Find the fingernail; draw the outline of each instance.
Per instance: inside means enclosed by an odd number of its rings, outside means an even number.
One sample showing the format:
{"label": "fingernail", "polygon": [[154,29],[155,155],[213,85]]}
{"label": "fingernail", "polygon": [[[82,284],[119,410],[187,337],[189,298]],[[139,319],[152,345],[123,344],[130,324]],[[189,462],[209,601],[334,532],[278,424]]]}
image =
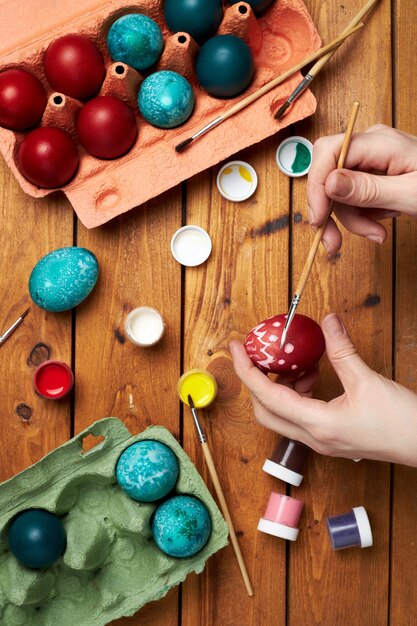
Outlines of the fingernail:
{"label": "fingernail", "polygon": [[332,313],[324,318],[323,322],[323,326],[325,330],[330,337],[335,338],[339,337],[345,334],[344,327],[340,319],[336,313]]}
{"label": "fingernail", "polygon": [[324,240],[322,240],[322,243],[327,253],[328,252],[330,251],[329,246],[329,244]]}
{"label": "fingernail", "polygon": [[341,197],[345,197],[349,195],[353,190],[353,186],[352,182],[350,178],[344,174],[340,173],[335,173],[332,177],[330,182],[329,189],[330,193],[336,196]]}
{"label": "fingernail", "polygon": [[314,211],[311,206],[308,206],[308,215],[309,223],[312,224],[315,222],[315,215]]}
{"label": "fingernail", "polygon": [[382,238],[380,236],[374,235],[368,235],[367,238],[368,239],[375,242],[379,244],[382,244],[383,242]]}

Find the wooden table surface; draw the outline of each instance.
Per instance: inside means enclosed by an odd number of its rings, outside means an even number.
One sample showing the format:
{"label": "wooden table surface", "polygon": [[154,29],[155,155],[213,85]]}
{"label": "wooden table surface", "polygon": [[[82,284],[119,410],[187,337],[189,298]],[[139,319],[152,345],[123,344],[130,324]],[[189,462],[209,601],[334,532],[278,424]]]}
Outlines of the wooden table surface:
{"label": "wooden table surface", "polygon": [[[311,138],[344,131],[353,99],[362,103],[355,130],[363,130],[381,121],[417,135],[417,78],[415,73],[417,5],[413,0],[381,0],[363,30],[343,46],[311,87],[319,103],[314,116],[238,155],[255,167],[260,181],[255,197],[237,205],[223,200],[215,188],[216,168],[202,173],[183,185],[98,229],[87,230],[77,221],[67,201],[59,193],[37,201],[23,193],[6,165],[1,163],[1,328],[6,328],[30,302],[26,287],[30,271],[39,258],[56,247],[79,245],[94,251],[100,263],[100,280],[90,298],[73,312],[53,315],[34,306],[22,325],[1,349],[1,435],[0,478],[6,480],[101,417],[118,416],[135,434],[151,424],[164,424],[178,438],[211,487],[188,410],[182,411],[174,389],[181,372],[194,367],[208,368],[220,383],[217,401],[202,417],[256,594],[251,600],[246,594],[231,546],[211,557],[202,575],[190,575],[181,587],[172,589],[163,600],[147,605],[136,616],[116,623],[155,626],[230,626],[379,625],[411,626],[417,623],[417,539],[417,470],[370,461],[358,462],[312,455],[301,488],[290,488],[260,470],[279,437],[255,424],[248,395],[234,374],[227,344],[233,338],[243,339],[250,328],[269,315],[285,312],[313,235],[306,221],[306,178],[291,180],[277,170],[274,159],[277,144],[290,132]],[[329,311],[340,312],[363,358],[378,371],[416,390],[417,326],[416,246],[417,222],[403,216],[389,228],[389,238],[382,247],[347,233],[341,252],[329,259],[321,248],[299,311],[319,320]],[[256,531],[258,519],[264,513],[271,489],[305,500],[298,541],[291,544]],[[328,515],[341,514],[360,504],[367,507],[374,535],[373,548],[332,552],[324,522]],[[48,402],[35,395],[31,382],[35,366],[47,356],[73,364],[76,379],[75,394],[66,401]],[[185,223],[202,225],[212,236],[213,252],[206,265],[185,270],[171,258],[170,240],[174,231]],[[138,305],[152,305],[162,312],[168,327],[162,344],[145,351],[126,341],[123,323],[128,311]],[[340,32],[359,10],[364,0],[345,2],[305,0],[324,43]],[[326,400],[340,393],[340,384],[324,359],[316,396]]]}

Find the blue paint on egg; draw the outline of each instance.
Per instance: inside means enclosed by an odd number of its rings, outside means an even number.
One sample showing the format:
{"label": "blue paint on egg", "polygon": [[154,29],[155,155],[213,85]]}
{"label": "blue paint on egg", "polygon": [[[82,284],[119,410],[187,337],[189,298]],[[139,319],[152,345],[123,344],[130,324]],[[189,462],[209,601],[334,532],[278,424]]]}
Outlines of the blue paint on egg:
{"label": "blue paint on egg", "polygon": [[152,526],[153,537],[158,547],[167,554],[174,557],[191,557],[205,546],[210,536],[212,526],[209,511],[201,501],[194,497],[186,495],[178,495],[162,503],[157,509],[153,517]]}
{"label": "blue paint on egg", "polygon": [[133,499],[140,502],[153,502],[166,496],[173,488],[178,479],[179,471],[179,464],[176,456],[168,446],[157,441],[149,440],[143,440],[130,446],[121,454],[116,467],[116,477],[121,488]]}
{"label": "blue paint on egg", "polygon": [[59,518],[50,512],[40,509],[29,509],[18,515],[12,522],[9,528],[8,534],[9,546],[12,553],[18,561],[27,567],[35,569],[47,567],[59,559],[65,550],[66,544],[66,535],[64,527]]}
{"label": "blue paint on egg", "polygon": [[73,308],[86,299],[96,284],[98,277],[98,264],[97,259],[91,251],[81,247],[64,247],[51,252],[45,256],[36,264],[31,273],[29,281],[29,292],[32,299],[38,306],[48,311],[57,312],[65,311]]}
{"label": "blue paint on egg", "polygon": [[112,24],[107,37],[107,44],[110,55],[113,60],[123,62],[139,71],[147,69],[158,60],[162,52],[164,44],[161,30],[156,22],[147,16],[139,13],[133,13],[121,17]]}
{"label": "blue paint on egg", "polygon": [[160,71],[152,74],[145,79],[140,88],[138,96],[138,105],[141,113],[146,120],[154,126],[161,128],[173,128],[178,126],[185,122],[190,116],[193,110],[195,101],[193,90],[188,80],[178,73],[171,71]]}

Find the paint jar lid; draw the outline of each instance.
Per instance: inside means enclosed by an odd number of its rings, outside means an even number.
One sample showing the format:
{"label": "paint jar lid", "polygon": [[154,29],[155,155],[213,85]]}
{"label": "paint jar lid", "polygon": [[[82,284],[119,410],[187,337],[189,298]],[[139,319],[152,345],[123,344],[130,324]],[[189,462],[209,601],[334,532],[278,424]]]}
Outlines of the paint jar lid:
{"label": "paint jar lid", "polygon": [[231,161],[222,166],[217,175],[217,186],[220,193],[227,200],[238,202],[246,200],[253,195],[257,187],[258,179],[255,169],[248,163],[241,161]]}
{"label": "paint jar lid", "polygon": [[313,150],[313,146],[311,142],[305,138],[300,136],[292,136],[283,141],[278,147],[276,154],[276,162],[279,169],[285,174],[291,177],[300,177],[307,174],[311,166]]}
{"label": "paint jar lid", "polygon": [[212,243],[209,234],[201,227],[193,225],[187,225],[177,230],[174,234],[171,240],[171,252],[176,261],[185,266],[193,267],[204,263],[210,255],[212,248]]}
{"label": "paint jar lid", "polygon": [[33,380],[35,389],[38,394],[44,398],[48,399],[57,400],[66,396],[72,389],[74,382],[74,376],[72,370],[66,363],[54,360],[45,360],[35,370]]}
{"label": "paint jar lid", "polygon": [[191,369],[183,374],[178,381],[177,386],[177,393],[183,403],[189,405],[188,398],[189,394],[192,398],[196,408],[204,408],[210,405],[214,400],[217,394],[218,388],[216,379],[210,372],[200,369]]}
{"label": "paint jar lid", "polygon": [[267,473],[281,480],[294,486],[299,486],[303,479],[303,475],[293,471],[271,460],[267,459],[264,463],[262,469]]}
{"label": "paint jar lid", "polygon": [[165,327],[163,319],[160,313],[155,308],[147,306],[141,306],[130,311],[125,320],[125,331],[129,340],[136,345],[143,347],[149,347],[155,345],[163,336],[165,331]]}
{"label": "paint jar lid", "polygon": [[290,527],[280,523],[274,522],[264,518],[260,518],[258,525],[258,530],[265,533],[287,540],[294,541],[297,539],[299,533],[299,529]]}
{"label": "paint jar lid", "polygon": [[360,536],[361,544],[361,548],[370,547],[373,545],[373,539],[372,532],[368,516],[366,511],[363,506],[359,506],[352,509],[356,519]]}

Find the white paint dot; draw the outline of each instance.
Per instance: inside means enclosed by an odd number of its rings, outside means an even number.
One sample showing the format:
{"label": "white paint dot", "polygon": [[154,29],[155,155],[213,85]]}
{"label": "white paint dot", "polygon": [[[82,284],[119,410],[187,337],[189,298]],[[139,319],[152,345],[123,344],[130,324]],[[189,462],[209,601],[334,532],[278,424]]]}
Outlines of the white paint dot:
{"label": "white paint dot", "polygon": [[271,334],[269,337],[269,341],[274,342],[276,342],[278,339],[277,335]]}
{"label": "white paint dot", "polygon": [[290,343],[287,343],[284,348],[285,353],[290,354],[294,351],[294,345]]}
{"label": "white paint dot", "polygon": [[280,327],[281,325],[281,323],[277,321],[278,322],[274,322],[272,325],[275,327]]}
{"label": "white paint dot", "polygon": [[279,365],[283,365],[285,364],[285,360],[284,359],[280,359],[278,362]]}
{"label": "white paint dot", "polygon": [[295,370],[299,367],[295,364],[293,364],[291,367],[292,370]]}

